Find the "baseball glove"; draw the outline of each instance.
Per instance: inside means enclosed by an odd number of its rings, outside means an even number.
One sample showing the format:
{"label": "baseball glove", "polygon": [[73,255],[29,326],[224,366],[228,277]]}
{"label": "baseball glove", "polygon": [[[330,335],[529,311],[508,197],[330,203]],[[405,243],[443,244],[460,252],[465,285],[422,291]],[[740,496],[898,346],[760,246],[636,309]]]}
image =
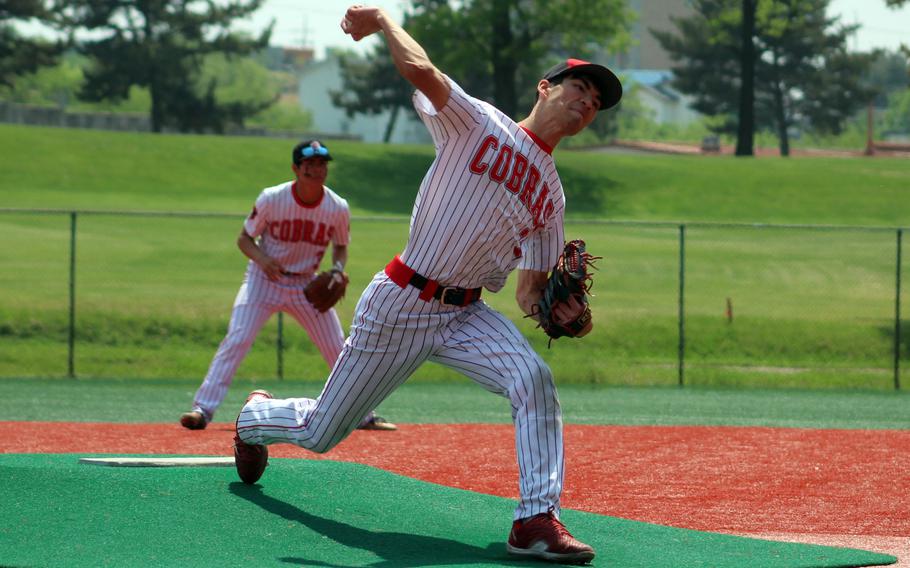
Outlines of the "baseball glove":
{"label": "baseball glove", "polygon": [[585,242],[581,240],[573,240],[566,243],[563,251],[553,268],[542,296],[537,305],[537,314],[540,326],[551,339],[563,337],[576,337],[586,328],[592,317],[588,301],[589,291],[593,282],[590,270],[596,268],[593,261],[602,258],[594,256],[587,252]]}
{"label": "baseball glove", "polygon": [[330,309],[339,301],[343,298],[349,280],[347,274],[340,270],[336,269],[322,272],[313,279],[306,287],[304,292],[307,299],[319,312],[324,312]]}

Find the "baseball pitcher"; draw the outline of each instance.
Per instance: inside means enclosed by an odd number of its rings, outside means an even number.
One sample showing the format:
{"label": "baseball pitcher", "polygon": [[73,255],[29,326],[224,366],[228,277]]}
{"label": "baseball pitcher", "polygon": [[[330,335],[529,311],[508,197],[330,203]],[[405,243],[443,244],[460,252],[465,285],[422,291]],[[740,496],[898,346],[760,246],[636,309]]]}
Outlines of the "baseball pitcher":
{"label": "baseball pitcher", "polygon": [[548,293],[551,268],[559,265],[580,278],[592,259],[578,240],[567,248],[563,228],[565,198],[551,153],[562,138],[578,133],[593,121],[598,111],[617,105],[623,89],[614,74],[602,66],[574,59],[565,60],[545,73],[536,86],[537,100],[529,116],[518,124],[493,106],[470,95],[433,65],[420,45],[380,8],[353,6],[345,14],[341,28],[355,40],[382,32],[399,73],[415,87],[414,106],[433,138],[437,154],[416,195],[406,247],[375,275],[359,300],[349,337],[319,397],[278,400],[262,390],[251,393],[236,422],[235,459],[240,478],[251,484],[259,479],[267,464],[267,445],[286,442],[324,453],[351,433],[362,415],[380,403],[426,361],[433,361],[460,371],[483,388],[510,400],[520,476],[520,495],[506,547],[511,555],[582,564],[594,558],[594,549],[574,538],[559,520],[564,471],[562,420],[553,374],[513,323],[481,300],[482,291],[499,292],[511,271],[518,269],[517,302],[525,313],[538,319],[547,330],[557,330],[545,317],[559,323],[559,336],[583,337],[593,326],[586,300],[577,294]]}

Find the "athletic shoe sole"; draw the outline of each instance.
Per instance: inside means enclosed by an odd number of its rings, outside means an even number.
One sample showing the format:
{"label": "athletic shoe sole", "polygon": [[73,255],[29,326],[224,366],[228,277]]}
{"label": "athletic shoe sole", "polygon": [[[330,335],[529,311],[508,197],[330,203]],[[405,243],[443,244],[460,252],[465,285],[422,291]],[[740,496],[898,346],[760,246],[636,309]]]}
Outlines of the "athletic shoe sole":
{"label": "athletic shoe sole", "polygon": [[506,543],[507,553],[517,556],[539,558],[551,562],[578,564],[582,564],[589,563],[595,556],[594,552],[585,551],[574,553],[553,553],[545,550],[546,544],[542,542],[538,543],[544,546],[544,550],[539,550],[532,548],[528,549],[518,548]]}

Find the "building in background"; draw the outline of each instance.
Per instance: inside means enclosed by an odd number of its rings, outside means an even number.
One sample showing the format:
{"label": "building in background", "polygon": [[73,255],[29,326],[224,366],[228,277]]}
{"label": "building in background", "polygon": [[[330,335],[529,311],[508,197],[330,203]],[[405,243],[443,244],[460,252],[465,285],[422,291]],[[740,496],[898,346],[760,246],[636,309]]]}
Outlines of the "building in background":
{"label": "building in background", "polygon": [[[312,114],[313,128],[316,132],[341,135],[360,139],[365,142],[382,142],[390,117],[391,111],[385,111],[377,115],[359,114],[349,118],[344,110],[335,106],[332,102],[330,92],[343,89],[339,57],[336,51],[329,49],[324,59],[310,62],[302,68],[299,74],[299,95],[300,106]],[[389,142],[396,143],[430,143],[429,133],[414,112],[400,112]]]}
{"label": "building in background", "polygon": [[627,0],[629,7],[639,15],[631,30],[633,44],[625,53],[607,55],[605,61],[609,67],[618,69],[669,70],[672,64],[671,58],[649,31],[653,29],[668,31],[676,30],[670,18],[689,16],[694,13],[690,0]]}
{"label": "building in background", "polygon": [[617,71],[624,83],[625,91],[630,92],[633,86],[638,86],[637,95],[643,106],[651,111],[652,119],[659,124],[688,124],[699,119],[701,115],[691,108],[692,99],[672,86],[673,74],[670,69],[673,63],[669,55],[652,35],[649,30],[675,31],[675,26],[670,18],[691,16],[694,12],[690,0],[627,0],[630,7],[637,13],[638,18],[631,28],[632,44],[627,51],[617,54],[603,54],[597,59]]}
{"label": "building in background", "polygon": [[637,87],[636,95],[643,106],[650,111],[651,119],[658,124],[671,124],[686,125],[697,121],[702,116],[691,107],[692,99],[674,88],[671,83],[673,78],[672,72],[668,70],[628,69],[619,72],[626,92],[632,91],[633,87]]}
{"label": "building in background", "polygon": [[310,62],[314,59],[314,49],[306,47],[281,47],[269,46],[263,53],[263,58],[265,66],[271,70],[298,73]]}

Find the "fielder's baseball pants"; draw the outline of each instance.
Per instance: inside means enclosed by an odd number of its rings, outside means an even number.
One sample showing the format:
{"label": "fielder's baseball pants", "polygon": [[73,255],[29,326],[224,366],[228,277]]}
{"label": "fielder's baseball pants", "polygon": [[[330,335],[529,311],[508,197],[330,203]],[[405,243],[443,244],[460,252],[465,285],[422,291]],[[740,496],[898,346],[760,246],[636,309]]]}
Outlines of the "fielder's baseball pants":
{"label": "fielder's baseball pants", "polygon": [[344,343],[344,333],[334,308],[320,314],[306,299],[303,290],[313,276],[284,276],[276,283],[255,272],[248,272],[236,296],[228,331],[211,362],[205,378],[194,398],[194,408],[202,411],[210,421],[223,401],[238,368],[248,353],[258,333],[272,315],[280,310],[288,313],[303,327],[330,367],[336,359]]}

